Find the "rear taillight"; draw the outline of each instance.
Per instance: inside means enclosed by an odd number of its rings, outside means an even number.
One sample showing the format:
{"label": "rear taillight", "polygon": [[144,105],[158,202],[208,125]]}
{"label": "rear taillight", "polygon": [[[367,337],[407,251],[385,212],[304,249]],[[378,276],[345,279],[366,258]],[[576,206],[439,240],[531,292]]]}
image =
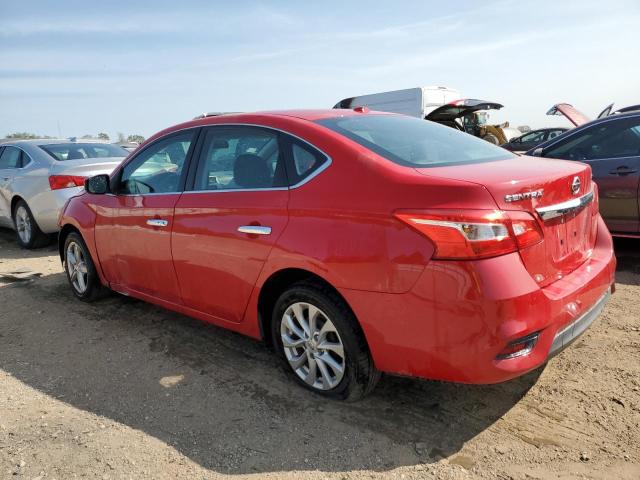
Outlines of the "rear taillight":
{"label": "rear taillight", "polygon": [[430,210],[415,212],[395,212],[398,218],[429,238],[435,245],[434,259],[473,259],[493,257],[513,252],[531,245],[542,240],[542,234],[536,220],[525,212],[506,212],[495,210]]}
{"label": "rear taillight", "polygon": [[51,190],[55,190],[74,187],[83,186],[85,181],[86,177],[81,176],[63,175],[52,175],[48,177]]}

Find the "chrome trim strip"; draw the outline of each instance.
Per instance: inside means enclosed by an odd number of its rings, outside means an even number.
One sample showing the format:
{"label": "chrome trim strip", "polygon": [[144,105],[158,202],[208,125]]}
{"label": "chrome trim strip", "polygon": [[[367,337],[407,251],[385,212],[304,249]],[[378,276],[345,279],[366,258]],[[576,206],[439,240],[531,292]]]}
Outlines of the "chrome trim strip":
{"label": "chrome trim strip", "polygon": [[592,202],[594,198],[593,189],[592,191],[579,198],[575,198],[565,202],[549,206],[536,208],[537,212],[544,221],[559,217],[571,213],[576,212],[582,209]]}
{"label": "chrome trim strip", "polygon": [[611,287],[598,299],[599,300],[577,319],[557,333],[553,340],[549,354],[550,357],[556,354],[567,346],[585,332],[600,314],[609,299],[611,295]]}
{"label": "chrome trim strip", "polygon": [[189,194],[216,193],[245,192],[275,191],[285,191],[289,189],[286,187],[271,187],[267,188],[243,188],[233,189],[199,190],[188,190],[181,193],[187,195]]}
{"label": "chrome trim strip", "polygon": [[[315,145],[304,139],[288,131],[273,127],[264,125],[249,123],[206,123],[173,131],[155,139],[144,148],[173,134],[196,128],[207,128],[221,126],[230,126],[237,127],[241,126],[261,128],[278,132],[288,135],[306,144],[323,155],[326,158],[322,165],[309,175],[296,184],[286,187],[255,188],[239,189],[194,190],[186,190],[182,192],[157,193],[141,194],[119,194],[115,196],[144,196],[157,195],[180,194],[214,193],[233,192],[279,191],[296,189],[304,185],[309,182],[329,167],[332,163],[332,157]],[[136,157],[141,153],[136,150],[133,158],[126,157],[127,161],[120,164],[112,173],[112,175],[118,170],[122,169]],[[220,118],[218,117],[206,117],[198,120],[203,120],[207,118]]]}
{"label": "chrome trim strip", "polygon": [[249,234],[258,235],[270,235],[272,230],[271,227],[263,226],[247,225],[249,226],[241,226],[237,228],[238,232]]}

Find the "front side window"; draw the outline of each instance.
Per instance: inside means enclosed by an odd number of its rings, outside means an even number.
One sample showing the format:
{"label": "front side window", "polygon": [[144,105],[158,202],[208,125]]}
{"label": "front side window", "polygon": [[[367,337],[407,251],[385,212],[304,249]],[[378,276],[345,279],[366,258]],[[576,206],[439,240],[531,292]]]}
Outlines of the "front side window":
{"label": "front side window", "polygon": [[21,150],[15,147],[6,146],[0,155],[0,169],[13,169],[21,167]]}
{"label": "front side window", "polygon": [[188,152],[193,142],[195,131],[187,131],[164,138],[152,144],[145,149],[123,168],[119,190],[120,194],[153,194],[178,192],[180,187]]}
{"label": "front side window", "polygon": [[617,158],[640,155],[640,118],[630,118],[617,121],[609,121],[594,125],[561,141],[544,151],[544,157],[572,160],[592,160],[612,158]]}
{"label": "front side window", "polygon": [[482,139],[433,122],[400,115],[356,115],[318,120],[316,122],[352,140],[374,152],[398,164],[411,167],[428,167],[485,162],[515,158],[515,155]]}
{"label": "front side window", "polygon": [[207,129],[202,146],[193,190],[205,191],[210,190],[226,190],[270,188],[286,186],[286,175],[281,155],[277,133],[270,130],[254,127],[232,126],[220,126]]}
{"label": "front side window", "polygon": [[121,147],[109,144],[91,143],[81,143],[72,142],[66,143],[43,145],[39,146],[57,161],[80,160],[91,158],[124,157],[128,155],[127,151]]}

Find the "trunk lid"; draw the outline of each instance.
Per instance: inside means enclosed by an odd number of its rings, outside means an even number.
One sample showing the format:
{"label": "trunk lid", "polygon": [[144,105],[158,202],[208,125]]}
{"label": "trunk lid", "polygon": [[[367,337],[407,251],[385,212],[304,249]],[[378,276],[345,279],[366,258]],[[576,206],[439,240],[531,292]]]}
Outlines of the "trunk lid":
{"label": "trunk lid", "polygon": [[50,173],[56,175],[71,175],[84,176],[88,177],[100,174],[110,174],[126,157],[103,157],[101,158],[92,158],[73,160],[56,161],[51,168]]}
{"label": "trunk lid", "polygon": [[588,117],[581,112],[576,109],[571,105],[566,103],[560,103],[553,106],[547,111],[546,115],[553,115],[564,116],[576,127],[584,124],[590,121]]}
{"label": "trunk lid", "polygon": [[510,160],[455,166],[420,168],[415,169],[422,175],[466,181],[482,185],[490,192],[499,208],[505,211],[526,211],[537,219],[544,237],[542,242],[519,251],[525,266],[534,279],[543,287],[571,272],[589,258],[595,245],[596,223],[598,210],[597,193],[591,179],[591,170],[588,165],[577,162],[535,158],[522,156]]}
{"label": "trunk lid", "polygon": [[476,111],[485,110],[497,110],[502,109],[503,105],[493,102],[483,100],[471,99],[462,99],[447,104],[435,109],[425,117],[425,119],[437,122],[450,122]]}

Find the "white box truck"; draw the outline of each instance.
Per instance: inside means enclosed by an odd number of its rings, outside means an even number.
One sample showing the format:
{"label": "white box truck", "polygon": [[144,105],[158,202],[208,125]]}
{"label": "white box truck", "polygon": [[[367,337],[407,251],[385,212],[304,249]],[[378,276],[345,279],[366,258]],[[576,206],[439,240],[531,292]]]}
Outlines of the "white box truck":
{"label": "white box truck", "polygon": [[342,100],[333,107],[350,109],[361,106],[366,106],[372,110],[383,111],[393,113],[399,113],[424,119],[430,113],[437,108],[443,105],[462,98],[459,91],[448,87],[432,86],[426,86],[378,93],[347,98]]}

